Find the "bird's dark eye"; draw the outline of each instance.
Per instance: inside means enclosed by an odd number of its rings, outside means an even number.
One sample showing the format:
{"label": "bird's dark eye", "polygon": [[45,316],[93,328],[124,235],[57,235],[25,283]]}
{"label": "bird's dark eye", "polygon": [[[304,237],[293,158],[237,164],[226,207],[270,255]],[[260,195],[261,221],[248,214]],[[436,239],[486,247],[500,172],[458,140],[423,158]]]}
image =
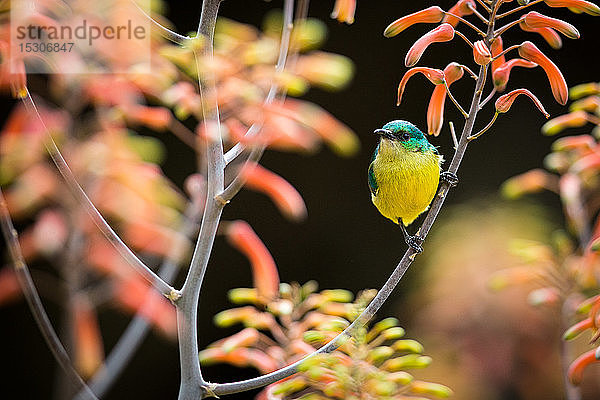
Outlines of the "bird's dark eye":
{"label": "bird's dark eye", "polygon": [[410,139],[410,134],[408,132],[404,132],[406,133],[403,133],[401,137],[403,139],[401,140],[406,140]]}

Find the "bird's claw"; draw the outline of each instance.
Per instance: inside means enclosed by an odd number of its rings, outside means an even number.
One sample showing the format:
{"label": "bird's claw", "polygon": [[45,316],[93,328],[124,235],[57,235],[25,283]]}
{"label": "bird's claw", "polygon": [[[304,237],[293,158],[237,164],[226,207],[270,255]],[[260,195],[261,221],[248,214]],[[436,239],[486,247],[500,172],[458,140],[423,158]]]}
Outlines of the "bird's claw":
{"label": "bird's claw", "polygon": [[454,187],[458,185],[459,180],[456,174],[452,172],[448,171],[445,171],[440,174],[440,179],[449,184],[450,187]]}
{"label": "bird's claw", "polygon": [[413,235],[415,236],[407,236],[405,239],[407,245],[417,253],[422,253],[423,249],[421,245],[423,242],[423,238],[417,235]]}

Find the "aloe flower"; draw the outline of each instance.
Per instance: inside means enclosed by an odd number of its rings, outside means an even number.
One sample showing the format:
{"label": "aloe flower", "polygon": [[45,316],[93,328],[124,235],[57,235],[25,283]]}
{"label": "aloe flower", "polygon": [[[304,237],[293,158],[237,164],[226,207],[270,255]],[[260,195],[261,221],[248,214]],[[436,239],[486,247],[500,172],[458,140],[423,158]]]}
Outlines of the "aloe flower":
{"label": "aloe flower", "polygon": [[437,6],[433,6],[400,18],[390,24],[384,31],[384,37],[392,37],[397,35],[412,25],[419,23],[436,23],[441,22],[444,16],[443,10]]}
{"label": "aloe flower", "polygon": [[512,59],[504,63],[497,67],[493,73],[493,82],[496,90],[500,92],[504,91],[509,80],[510,74],[513,67],[518,67],[532,68],[537,67],[537,64],[520,58],[515,58],[517,59]]}
{"label": "aloe flower", "polygon": [[518,50],[521,57],[537,64],[543,68],[548,78],[554,97],[559,104],[564,105],[566,104],[568,97],[568,88],[565,80],[561,72],[556,65],[537,48],[532,42],[527,41],[522,43]]}
{"label": "aloe flower", "polygon": [[[428,134],[438,136],[441,130],[443,123],[443,117],[447,92],[444,84],[437,84],[435,87],[430,99],[428,107],[427,116]],[[445,82],[448,87],[457,80],[461,79],[464,73],[463,69],[458,63],[450,63],[444,70]]]}
{"label": "aloe flower", "polygon": [[[473,14],[473,10],[476,8],[476,4],[474,0],[459,0],[455,5],[448,10],[448,13],[461,17]],[[447,15],[443,21],[450,24],[455,27],[457,26],[460,21],[453,16]]]}
{"label": "aloe flower", "polygon": [[432,83],[436,85],[443,84],[444,82],[444,71],[437,69],[425,67],[416,67],[412,68],[406,72],[398,86],[397,105],[401,105],[402,96],[406,85],[409,79],[414,75],[418,73],[422,74]]}
{"label": "aloe flower", "polygon": [[530,98],[539,110],[547,117],[548,119],[549,115],[535,95],[532,94],[529,90],[525,89],[516,89],[498,98],[495,103],[496,112],[500,113],[504,113],[508,112],[516,98],[520,95],[525,95]]}
{"label": "aloe flower", "polygon": [[580,35],[577,29],[572,25],[564,21],[546,16],[534,11],[531,11],[524,16],[524,23],[528,26],[532,28],[551,28],[555,30],[572,39],[578,39]]}
{"label": "aloe flower", "polygon": [[452,40],[454,37],[454,29],[451,24],[444,23],[425,34],[414,43],[409,50],[405,58],[405,63],[406,67],[411,67],[415,65],[430,44],[438,42],[446,42]]}
{"label": "aloe flower", "polygon": [[600,7],[593,3],[583,0],[542,0],[550,7],[567,7],[571,10],[575,12],[583,12],[593,16],[600,16]]}
{"label": "aloe flower", "polygon": [[528,25],[522,20],[519,24],[520,29],[526,32],[531,32],[539,34],[552,48],[556,49],[560,49],[562,46],[562,40],[560,36],[554,29],[546,27],[537,28],[533,28]]}
{"label": "aloe flower", "polygon": [[337,19],[339,22],[343,22],[351,25],[354,21],[354,17],[356,9],[356,0],[336,0],[333,11],[331,14],[331,18]]}
{"label": "aloe flower", "polygon": [[474,43],[473,51],[474,61],[479,65],[485,65],[489,64],[492,60],[492,55],[490,51],[486,45],[482,40],[480,40]]}

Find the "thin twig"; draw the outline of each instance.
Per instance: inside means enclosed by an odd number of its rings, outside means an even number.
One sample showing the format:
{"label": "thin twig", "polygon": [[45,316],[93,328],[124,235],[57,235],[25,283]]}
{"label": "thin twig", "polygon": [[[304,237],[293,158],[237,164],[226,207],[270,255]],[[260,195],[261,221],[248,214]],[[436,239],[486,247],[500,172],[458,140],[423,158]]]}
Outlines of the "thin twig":
{"label": "thin twig", "polygon": [[507,24],[501,28],[498,29],[494,34],[494,38],[496,38],[500,36],[509,29],[520,23],[524,20],[524,17]]}
{"label": "thin twig", "polygon": [[477,80],[478,78],[477,74],[474,73],[470,68],[465,65],[461,64],[459,64],[460,67],[470,75],[473,79]]}
{"label": "thin twig", "polygon": [[58,147],[40,114],[27,88],[26,96],[22,100],[26,108],[33,116],[39,120],[48,139],[45,143],[46,148],[58,170],[64,179],[69,188],[78,201],[90,216],[92,220],[111,244],[131,266],[159,291],[164,295],[168,297],[177,297],[178,294],[176,290],[165,282],[141,260],[132,251],[122,240],[112,228],[94,205],[78,182],[60,151]]}
{"label": "thin twig", "polygon": [[[280,73],[284,70],[288,54],[293,25],[292,21],[294,0],[286,0],[284,4],[284,19],[278,59],[276,66],[276,74]],[[245,183],[245,179],[242,175],[238,174],[219,196],[223,201],[228,202],[241,190]],[[264,153],[265,146],[259,144],[252,149],[244,165],[250,165],[258,162]],[[276,80],[274,80],[271,85],[270,90],[264,102],[265,105],[271,104],[280,88]],[[242,152],[244,146],[239,143],[230,150],[232,150],[239,145],[241,149],[236,150]],[[285,94],[282,94],[282,99],[284,98]],[[227,153],[225,156],[227,161]]]}
{"label": "thin twig", "polygon": [[[285,20],[282,27],[282,34],[280,44],[278,59],[275,68],[275,75],[280,74],[285,68],[290,45],[292,27],[293,3],[291,4],[284,9],[285,15]],[[246,147],[243,143],[238,143],[224,154],[226,166],[241,154],[242,154]],[[263,103],[263,107],[272,103],[279,89],[279,85],[277,79],[273,79],[268,93]],[[244,136],[244,138],[251,138],[258,134],[262,127],[262,121],[259,123],[254,123],[248,130]],[[254,158],[260,158],[262,151],[259,156],[257,153]],[[254,162],[259,161],[255,159]]]}
{"label": "thin twig", "polygon": [[487,18],[486,18],[477,10],[475,6],[473,6],[469,3],[467,3],[467,7],[472,10],[473,14],[483,22],[487,24]]}
{"label": "thin twig", "polygon": [[514,13],[541,2],[544,0],[534,0],[528,4],[518,7],[515,8],[502,14],[500,14],[495,17],[497,20]]}
{"label": "thin twig", "polygon": [[185,144],[192,149],[197,150],[197,144],[198,136],[196,135],[180,121],[176,118],[172,118],[169,124],[168,128],[170,131],[172,133]]}
{"label": "thin twig", "polygon": [[482,0],[477,0],[478,3],[489,13],[491,13],[491,10],[489,6]]}
{"label": "thin twig", "polygon": [[509,47],[505,49],[505,50],[493,57],[492,56],[492,61],[493,61],[503,56],[510,51],[516,49],[517,49],[522,45],[513,45]]}
{"label": "thin twig", "polygon": [[465,118],[468,118],[468,114],[458,102],[452,94],[448,85],[446,81],[444,81],[444,85],[448,96]]}
{"label": "thin twig", "polygon": [[193,38],[191,38],[180,34],[169,29],[161,24],[149,15],[147,14],[145,10],[140,7],[135,1],[131,0],[131,1],[146,18],[157,28],[162,36],[168,40],[179,45],[183,45],[187,42]]}
{"label": "thin twig", "polygon": [[[338,347],[354,333],[356,328],[364,325],[377,311],[389,296],[413,261],[417,254],[413,249],[409,247],[399,263],[386,282],[371,302],[353,323],[326,345],[303,359],[281,369],[259,377],[243,381],[223,384],[211,384],[211,392],[216,395],[221,395],[240,392],[249,390],[267,385],[290,376],[298,371],[298,367],[307,359],[321,353],[331,352]],[[456,150],[450,164],[449,171],[456,174],[463,158],[469,142],[467,138],[471,135],[476,117],[487,70],[488,69],[481,65],[468,116],[466,121]],[[449,182],[441,182],[439,190],[419,231],[419,236],[425,239],[438,215],[450,188]],[[489,44],[493,37],[494,20],[490,19],[485,40]]]}
{"label": "thin twig", "polygon": [[500,113],[496,112],[495,113],[492,119],[485,127],[475,134],[472,135],[467,137],[467,140],[471,141],[479,137],[483,134],[488,130],[489,130],[496,120],[499,114]]}
{"label": "thin twig", "polygon": [[445,16],[450,16],[457,19],[474,30],[481,36],[485,36],[485,33],[473,24],[465,19],[459,16],[452,13],[447,12],[443,12]]}
{"label": "thin twig", "polygon": [[454,150],[456,150],[458,146],[458,142],[455,130],[454,125],[452,121],[449,121],[449,125],[450,131],[454,146]]}
{"label": "thin twig", "polygon": [[456,30],[455,29],[455,34],[462,38],[472,49],[474,47],[473,43],[463,34],[460,32]]}
{"label": "thin twig", "polygon": [[9,252],[17,278],[35,321],[42,335],[54,357],[66,374],[72,384],[78,388],[86,392],[89,399],[97,399],[78,373],[73,366],[68,354],[55,331],[42,303],[30,274],[29,269],[23,257],[19,243],[17,234],[8,211],[7,205],[1,190],[0,191],[0,227],[8,247]]}
{"label": "thin twig", "polygon": [[496,88],[494,87],[490,93],[480,104],[479,109],[481,110],[493,97],[496,93]]}

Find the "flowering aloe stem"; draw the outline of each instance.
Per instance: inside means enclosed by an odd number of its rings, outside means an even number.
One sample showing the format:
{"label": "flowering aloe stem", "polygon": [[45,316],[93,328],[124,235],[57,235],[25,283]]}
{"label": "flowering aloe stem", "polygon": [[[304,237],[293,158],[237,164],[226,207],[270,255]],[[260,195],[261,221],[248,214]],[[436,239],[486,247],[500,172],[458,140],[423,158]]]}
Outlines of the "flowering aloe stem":
{"label": "flowering aloe stem", "polygon": [[39,120],[48,139],[45,143],[46,148],[58,170],[64,179],[68,187],[102,233],[111,244],[131,266],[159,291],[167,297],[178,297],[178,292],[163,280],[132,252],[112,228],[94,205],[78,182],[63,156],[41,116],[29,91],[25,89],[27,94],[21,99],[27,110]]}
{"label": "flowering aloe stem", "polygon": [[97,399],[97,398],[74,368],[68,354],[55,331],[42,303],[30,274],[29,269],[24,260],[19,243],[17,233],[12,223],[6,202],[0,189],[0,227],[8,247],[9,254],[12,260],[13,266],[22,290],[35,321],[40,331],[50,350],[57,361],[66,374],[70,382],[75,386],[85,392],[90,399]]}
{"label": "flowering aloe stem", "polygon": [[[354,333],[356,328],[364,325],[373,317],[389,296],[412,263],[417,254],[410,246],[388,279],[371,302],[352,324],[327,344],[303,359],[271,373],[255,378],[243,381],[223,384],[211,384],[211,394],[221,395],[245,391],[267,385],[290,376],[298,371],[298,367],[307,359],[313,357],[317,354],[332,352]],[[471,136],[478,111],[487,70],[486,66],[481,66],[479,72],[471,103],[470,110],[448,171],[456,174],[464,155],[469,142],[468,137]],[[444,181],[440,185],[438,193],[431,205],[426,217],[418,233],[421,238],[425,239],[438,215],[450,188],[450,184]],[[488,46],[493,39],[494,21],[494,13],[492,13],[484,40]],[[498,0],[494,0],[491,5],[495,11]]]}

